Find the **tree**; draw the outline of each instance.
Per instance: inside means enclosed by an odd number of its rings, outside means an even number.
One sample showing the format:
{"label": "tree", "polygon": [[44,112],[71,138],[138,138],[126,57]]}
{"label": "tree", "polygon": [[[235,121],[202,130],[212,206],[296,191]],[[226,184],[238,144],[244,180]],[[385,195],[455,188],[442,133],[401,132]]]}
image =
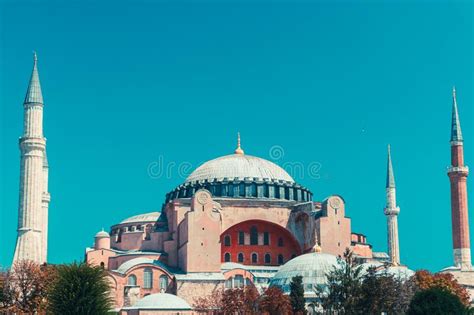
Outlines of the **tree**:
{"label": "tree", "polygon": [[219,314],[238,314],[249,315],[258,314],[257,303],[259,298],[259,294],[257,290],[254,286],[250,285],[243,288],[244,289],[239,288],[223,290],[224,291],[217,291],[207,296],[196,299],[195,304],[195,309],[201,313],[218,315]]}
{"label": "tree", "polygon": [[212,294],[204,296],[199,297],[194,301],[195,310],[200,313],[211,314],[222,314],[222,299],[224,290],[215,290]]}
{"label": "tree", "polygon": [[261,313],[266,313],[272,315],[284,315],[291,314],[291,310],[292,308],[290,300],[288,296],[284,295],[282,291],[277,287],[269,287],[262,296],[259,302],[259,309]]}
{"label": "tree", "polygon": [[302,276],[296,276],[294,277],[293,277],[290,283],[290,299],[292,307],[293,313],[296,314],[302,315],[306,315],[307,313],[305,305],[304,289],[303,284],[303,280]]}
{"label": "tree", "polygon": [[458,296],[445,288],[437,287],[432,287],[417,292],[411,302],[407,314],[410,315],[422,315],[426,314],[435,315],[451,315],[466,314],[468,311]]}
{"label": "tree", "polygon": [[14,263],[10,271],[3,274],[3,286],[1,302],[0,306],[2,310],[6,310],[19,313],[40,313],[46,310],[47,306],[47,301],[48,289],[51,285],[54,279],[54,268],[44,265],[40,265],[32,261],[26,260],[22,260]]}
{"label": "tree", "polygon": [[413,281],[403,281],[386,272],[377,272],[376,267],[370,267],[362,279],[360,297],[356,311],[362,314],[380,314],[384,312],[390,314],[404,314],[407,310],[414,293],[413,286]]}
{"label": "tree", "polygon": [[106,276],[106,272],[98,266],[91,266],[85,263],[71,263],[73,264],[59,266],[57,269],[57,279],[49,295],[51,313],[60,315],[77,314],[89,314],[106,315],[112,307],[112,301],[109,293],[110,289]]}
{"label": "tree", "polygon": [[435,287],[443,288],[459,297],[462,303],[467,307],[470,303],[470,299],[469,294],[466,289],[459,284],[452,274],[446,273],[439,273],[433,274],[425,270],[421,270],[416,272],[414,277],[416,285],[418,289],[422,290]]}
{"label": "tree", "polygon": [[321,301],[321,305],[326,312],[335,312],[338,314],[357,314],[356,310],[359,306],[359,301],[361,293],[362,273],[362,267],[356,263],[356,261],[352,253],[348,248],[344,254],[344,259],[340,258],[338,260],[338,264],[327,276],[327,286],[322,289],[318,289],[317,293]]}
{"label": "tree", "polygon": [[244,287],[244,296],[243,294],[244,302],[244,306],[243,310],[246,315],[258,314],[258,300],[260,297],[260,295],[258,291],[254,285],[248,285]]}

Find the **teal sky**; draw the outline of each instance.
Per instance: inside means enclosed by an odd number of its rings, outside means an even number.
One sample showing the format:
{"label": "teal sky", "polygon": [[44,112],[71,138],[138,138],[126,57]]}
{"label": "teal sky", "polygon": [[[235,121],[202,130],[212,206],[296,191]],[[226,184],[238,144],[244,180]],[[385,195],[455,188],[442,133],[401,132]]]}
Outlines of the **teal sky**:
{"label": "teal sky", "polygon": [[[199,1],[180,2],[166,1],[95,2],[0,1],[0,220],[0,265],[7,266],[11,263],[16,237],[19,181],[19,157],[18,138],[22,133],[22,105],[32,66],[32,50],[38,51],[40,76],[45,102],[45,132],[50,168],[49,262],[58,263],[83,259],[85,247],[92,245],[94,233],[129,216],[162,208],[165,194],[183,181],[177,165],[196,166],[205,161],[234,151],[237,131],[241,131],[243,147],[247,153],[275,161],[279,164],[300,163],[305,171],[293,172],[295,179],[312,190],[315,200],[322,200],[330,194],[340,194],[345,198],[348,216],[352,217],[352,231],[366,234],[375,251],[386,251],[385,194],[386,146],[391,144],[398,193],[401,260],[413,269],[426,268],[435,271],[452,264],[449,183],[445,168],[449,165],[449,144],[452,85],[457,87],[467,164],[474,167],[473,100],[473,28],[474,4],[470,1],[401,1],[371,2]],[[149,169],[161,160],[171,170],[163,176],[150,176]],[[275,145],[284,149],[284,157],[274,160],[268,151]],[[474,199],[472,175],[468,182],[472,206]],[[318,164],[316,176],[307,170]],[[474,212],[471,205],[471,226],[474,230]]]}

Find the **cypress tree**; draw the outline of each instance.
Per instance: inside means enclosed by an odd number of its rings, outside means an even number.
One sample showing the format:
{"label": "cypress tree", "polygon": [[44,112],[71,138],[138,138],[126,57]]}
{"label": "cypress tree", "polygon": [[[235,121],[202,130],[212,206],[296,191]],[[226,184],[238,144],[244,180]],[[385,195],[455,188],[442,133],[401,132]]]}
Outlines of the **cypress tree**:
{"label": "cypress tree", "polygon": [[290,299],[292,307],[293,313],[296,314],[302,315],[306,315],[307,313],[305,305],[304,290],[302,278],[302,276],[296,276],[292,278],[290,285]]}

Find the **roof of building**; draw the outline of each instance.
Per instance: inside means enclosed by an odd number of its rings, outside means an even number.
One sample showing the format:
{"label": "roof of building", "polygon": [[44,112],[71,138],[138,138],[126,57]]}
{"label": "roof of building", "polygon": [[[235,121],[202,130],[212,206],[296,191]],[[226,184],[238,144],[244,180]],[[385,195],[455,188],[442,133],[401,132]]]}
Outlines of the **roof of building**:
{"label": "roof of building", "polygon": [[146,213],[133,216],[125,219],[120,222],[120,224],[130,223],[147,222],[153,222],[157,221],[161,213],[159,212],[149,212],[151,213]]}
{"label": "roof of building", "polygon": [[126,309],[166,310],[171,310],[175,311],[180,310],[192,310],[191,306],[183,299],[175,295],[166,293],[157,293],[148,295],[137,301],[133,306],[125,308]]}
{"label": "roof of building", "polygon": [[337,257],[329,254],[316,252],[302,255],[292,259],[282,266],[272,279],[270,282],[270,286],[278,286],[286,293],[290,293],[290,282],[294,276],[303,276],[303,283],[305,294],[313,294],[316,288],[324,287],[327,283],[326,275],[336,266],[338,262]]}
{"label": "roof of building", "polygon": [[242,153],[237,153],[220,157],[206,162],[200,166],[189,175],[185,182],[189,182],[202,181],[206,180],[211,181],[215,179],[220,180],[232,180],[236,178],[243,179],[247,178],[264,180],[262,179],[279,180],[294,183],[294,179],[282,168],[274,163],[264,159],[250,155],[246,155]]}
{"label": "roof of building", "polygon": [[96,233],[95,237],[97,238],[98,237],[104,238],[106,237],[110,237],[109,233],[107,232],[103,229],[102,230],[97,233]]}
{"label": "roof of building", "polygon": [[379,274],[387,274],[391,275],[400,280],[405,281],[415,274],[414,270],[409,269],[405,266],[389,266],[386,268],[381,269],[376,273]]}
{"label": "roof of building", "polygon": [[38,71],[37,66],[37,56],[35,51],[34,53],[34,63],[32,72],[27,92],[25,98],[24,102],[25,104],[30,103],[34,103],[43,104],[43,98],[40,83]]}
{"label": "roof of building", "polygon": [[139,265],[146,264],[151,264],[161,268],[162,269],[169,272],[168,267],[165,265],[160,261],[149,258],[141,257],[137,258],[135,258],[127,261],[122,264],[115,270],[114,271],[121,274],[125,274],[132,268]]}

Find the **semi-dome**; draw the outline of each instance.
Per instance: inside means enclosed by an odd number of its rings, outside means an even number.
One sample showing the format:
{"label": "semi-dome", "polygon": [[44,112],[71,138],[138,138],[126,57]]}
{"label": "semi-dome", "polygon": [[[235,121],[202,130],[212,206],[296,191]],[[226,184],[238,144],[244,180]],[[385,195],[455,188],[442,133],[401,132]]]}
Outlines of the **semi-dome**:
{"label": "semi-dome", "polygon": [[299,256],[289,261],[280,268],[270,282],[270,286],[278,286],[286,293],[290,293],[290,283],[293,277],[298,276],[302,276],[304,289],[306,293],[313,294],[317,288],[323,288],[327,283],[327,274],[334,269],[338,262],[336,256],[328,254],[314,252],[316,253],[310,253]]}
{"label": "semi-dome", "polygon": [[139,300],[131,307],[128,309],[161,310],[176,311],[183,310],[192,310],[189,304],[183,299],[175,295],[166,293],[157,293],[155,294],[150,294]]}
{"label": "semi-dome", "polygon": [[143,222],[152,222],[157,221],[161,213],[159,212],[149,212],[151,213],[146,213],[133,216],[125,219],[120,222],[120,224],[132,223]]}
{"label": "semi-dome", "polygon": [[284,169],[272,162],[258,157],[242,154],[231,154],[214,159],[206,162],[200,166],[189,175],[185,182],[206,181],[204,180],[211,181],[216,180],[221,181],[225,179],[228,180],[232,180],[236,178],[243,179],[247,178],[264,180],[265,179],[289,182],[294,183],[293,179]]}

